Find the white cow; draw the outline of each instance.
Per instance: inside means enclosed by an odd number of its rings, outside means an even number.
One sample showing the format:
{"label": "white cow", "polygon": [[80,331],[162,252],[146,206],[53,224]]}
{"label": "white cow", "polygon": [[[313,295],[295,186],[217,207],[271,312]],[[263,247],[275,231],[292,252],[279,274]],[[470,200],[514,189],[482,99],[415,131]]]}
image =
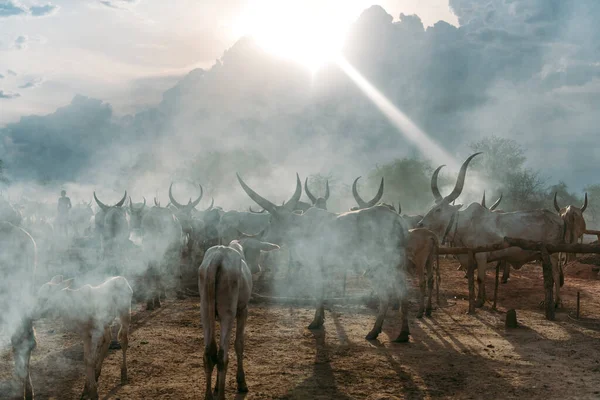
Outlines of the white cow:
{"label": "white cow", "polygon": [[[237,357],[237,380],[239,392],[248,392],[243,365],[244,330],[248,313],[248,304],[252,290],[252,274],[258,272],[258,260],[257,253],[279,249],[279,246],[269,243],[261,242],[254,238],[247,238],[239,241],[235,240],[231,241],[228,246],[217,245],[208,249],[198,272],[198,283],[201,299],[201,315],[204,334],[204,367],[206,379],[206,386],[205,399],[212,399],[211,382],[212,374],[215,364],[218,370],[216,386],[215,390],[219,399],[225,399],[225,387],[229,345],[234,320],[236,320],[236,328],[235,349]],[[219,350],[215,341],[215,326],[217,317],[220,321],[221,332]],[[247,263],[245,254],[250,254],[257,264]]]}

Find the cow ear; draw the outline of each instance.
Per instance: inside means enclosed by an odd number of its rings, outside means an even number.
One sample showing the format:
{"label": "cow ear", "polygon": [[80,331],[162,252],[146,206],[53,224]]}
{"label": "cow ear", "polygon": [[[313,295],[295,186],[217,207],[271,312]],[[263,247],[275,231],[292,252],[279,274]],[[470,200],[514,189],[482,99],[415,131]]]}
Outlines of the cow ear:
{"label": "cow ear", "polygon": [[453,207],[454,210],[457,211],[461,208],[462,208],[463,204],[458,204],[450,206]]}
{"label": "cow ear", "polygon": [[277,250],[281,249],[280,248],[278,245],[269,243],[267,242],[261,242],[260,245],[260,250],[267,252]]}

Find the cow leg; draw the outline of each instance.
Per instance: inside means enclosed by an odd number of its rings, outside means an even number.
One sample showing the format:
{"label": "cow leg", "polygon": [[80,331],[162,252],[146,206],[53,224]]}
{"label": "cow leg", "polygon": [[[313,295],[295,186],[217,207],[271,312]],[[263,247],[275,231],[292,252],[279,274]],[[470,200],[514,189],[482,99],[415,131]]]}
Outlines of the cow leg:
{"label": "cow leg", "polygon": [[433,264],[432,255],[430,255],[427,260],[426,264],[427,270],[427,298],[428,296],[425,312],[425,317],[431,317],[432,309],[432,296],[434,284],[434,279]]}
{"label": "cow leg", "polygon": [[324,277],[321,277],[320,283],[321,287],[317,289],[316,308],[315,314],[312,322],[309,324],[308,329],[318,329],[322,327],[324,323],[324,296],[325,284],[323,281]]}
{"label": "cow leg", "polygon": [[13,350],[13,356],[15,364],[15,374],[17,382],[20,399],[32,400],[35,397],[30,375],[30,363],[31,353],[36,346],[36,339],[31,320],[24,320],[11,338],[11,342]]}
{"label": "cow leg", "polygon": [[562,268],[558,261],[558,257],[554,254],[552,254],[551,257],[552,271],[554,283],[555,291],[555,308],[559,308],[561,306],[560,289],[563,283],[564,279]]}
{"label": "cow leg", "polygon": [[510,264],[509,264],[505,262],[503,264],[503,273],[501,282],[502,284],[506,284],[508,281],[510,273]]}
{"label": "cow leg", "polygon": [[205,376],[206,383],[205,390],[205,400],[212,400],[213,396],[211,384],[212,380],[212,373],[214,368],[217,363],[217,346],[215,340],[214,334],[209,333],[211,329],[206,326],[203,320],[204,334],[205,341],[209,339],[209,343],[205,343],[204,356],[203,356]]}
{"label": "cow leg", "polygon": [[105,358],[107,354],[109,346],[111,342],[112,337],[112,333],[109,325],[105,329],[103,337],[100,339],[99,344],[97,350],[95,369],[95,380],[97,383],[101,373],[102,365]]}
{"label": "cow leg", "polygon": [[95,378],[95,355],[98,345],[99,338],[96,333],[91,331],[84,333],[83,338],[84,361],[85,365],[85,375],[86,379],[81,399],[85,399],[98,400],[97,384]]}
{"label": "cow leg", "polygon": [[485,292],[485,278],[487,263],[487,255],[484,253],[478,253],[475,257],[477,264],[477,276],[478,290],[476,302],[476,307],[481,307],[484,305],[486,297]]}
{"label": "cow leg", "polygon": [[390,297],[386,291],[382,291],[380,295],[380,301],[379,308],[376,320],[374,325],[372,329],[366,336],[366,340],[375,340],[381,332],[386,313],[389,306],[389,301]]}
{"label": "cow leg", "polygon": [[248,311],[247,307],[242,310],[238,311],[236,325],[236,329],[235,348],[237,359],[237,371],[236,378],[238,386],[238,392],[244,393],[249,391],[245,379],[245,374],[243,366],[244,336],[244,332],[245,326],[247,319]]}
{"label": "cow leg", "polygon": [[130,310],[120,316],[120,320],[121,326],[118,333],[117,337],[122,349],[121,381],[122,385],[126,384],[128,380],[127,371],[127,361],[126,354],[128,347],[128,338],[129,328],[131,320],[131,315]]}
{"label": "cow leg", "polygon": [[229,309],[221,315],[221,331],[219,347],[217,355],[217,381],[215,389],[218,400],[225,400],[225,394],[226,374],[229,360],[228,353],[230,339],[232,332],[234,317]]}
{"label": "cow leg", "polygon": [[401,307],[402,321],[401,330],[399,336],[392,342],[401,343],[405,343],[409,341],[410,332],[408,322],[408,297],[403,291],[403,296],[401,300]]}
{"label": "cow leg", "polygon": [[415,262],[417,273],[417,277],[419,285],[419,308],[417,314],[417,318],[423,318],[426,287],[426,282],[424,272],[424,266],[421,260],[417,260],[416,264]]}

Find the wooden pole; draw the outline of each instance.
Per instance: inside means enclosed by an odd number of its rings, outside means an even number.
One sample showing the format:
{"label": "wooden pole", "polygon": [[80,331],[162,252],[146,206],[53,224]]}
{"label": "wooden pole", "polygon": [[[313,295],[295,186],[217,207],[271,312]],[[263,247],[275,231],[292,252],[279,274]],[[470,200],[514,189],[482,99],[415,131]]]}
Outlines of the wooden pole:
{"label": "wooden pole", "polygon": [[471,250],[468,253],[468,276],[469,298],[469,309],[468,314],[475,314],[475,296],[474,279],[475,261],[474,254]]}
{"label": "wooden pole", "polygon": [[499,277],[500,265],[504,266],[504,262],[500,261],[496,264],[495,280],[494,297],[492,309],[496,310],[499,281]]}
{"label": "wooden pole", "polygon": [[541,250],[543,273],[544,284],[545,292],[545,313],[546,319],[551,320],[555,320],[555,314],[553,296],[553,288],[554,284],[552,272],[552,265],[549,253],[545,246],[541,246]]}
{"label": "wooden pole", "polygon": [[580,293],[578,290],[577,295],[577,303],[576,314],[576,318],[579,319],[580,317]]}
{"label": "wooden pole", "polygon": [[523,239],[505,237],[504,240],[509,246],[514,246],[522,248],[523,250],[540,251],[542,247],[545,247],[547,252],[551,254],[560,252],[571,253],[583,253],[587,254],[592,253],[600,254],[600,245],[590,244],[554,244],[537,242]]}

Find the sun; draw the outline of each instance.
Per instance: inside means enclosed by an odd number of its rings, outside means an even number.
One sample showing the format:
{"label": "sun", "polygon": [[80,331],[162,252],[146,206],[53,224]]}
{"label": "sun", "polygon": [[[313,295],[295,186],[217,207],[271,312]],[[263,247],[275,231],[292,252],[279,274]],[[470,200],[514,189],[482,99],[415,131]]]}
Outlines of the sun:
{"label": "sun", "polygon": [[307,0],[303,1],[269,0],[257,0],[249,3],[233,26],[236,35],[241,36],[247,35],[252,36],[261,47],[274,55],[300,63],[313,72],[326,64],[336,61],[340,55],[351,21],[343,17],[338,8],[331,5],[327,7],[320,2]]}

